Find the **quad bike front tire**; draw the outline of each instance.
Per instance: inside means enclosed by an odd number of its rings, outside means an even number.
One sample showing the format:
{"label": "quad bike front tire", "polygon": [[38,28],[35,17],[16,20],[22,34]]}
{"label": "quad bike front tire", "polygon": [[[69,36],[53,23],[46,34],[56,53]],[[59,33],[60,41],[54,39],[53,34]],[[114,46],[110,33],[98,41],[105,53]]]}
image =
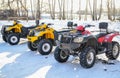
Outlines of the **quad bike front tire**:
{"label": "quad bike front tire", "polygon": [[79,56],[80,60],[80,62],[81,66],[85,68],[89,68],[93,67],[94,64],[96,59],[96,54],[95,50],[91,47],[86,47],[80,54]]}
{"label": "quad bike front tire", "polygon": [[28,48],[32,51],[36,51],[37,49],[37,45],[29,41],[28,42]]}
{"label": "quad bike front tire", "polygon": [[118,58],[119,54],[119,43],[116,42],[112,42],[112,51],[110,51],[106,52],[107,59],[108,57],[110,60],[114,60]]}
{"label": "quad bike front tire", "polygon": [[53,46],[51,41],[46,39],[44,39],[40,41],[37,48],[39,53],[43,55],[47,55],[51,53],[50,52],[52,51]]}
{"label": "quad bike front tire", "polygon": [[9,33],[7,40],[10,45],[17,45],[19,43],[20,39],[19,35],[14,33],[10,34]]}
{"label": "quad bike front tire", "polygon": [[56,60],[57,61],[61,63],[63,63],[67,61],[69,57],[69,55],[63,51],[58,47],[57,46],[54,52],[54,57]]}
{"label": "quad bike front tire", "polygon": [[7,40],[6,36],[2,36],[3,41],[7,42]]}

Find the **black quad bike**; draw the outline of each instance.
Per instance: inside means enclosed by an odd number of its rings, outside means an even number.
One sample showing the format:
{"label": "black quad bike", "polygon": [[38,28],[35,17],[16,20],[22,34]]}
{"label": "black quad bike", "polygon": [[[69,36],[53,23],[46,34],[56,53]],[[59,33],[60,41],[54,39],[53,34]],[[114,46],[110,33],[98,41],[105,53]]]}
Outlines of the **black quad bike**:
{"label": "black quad bike", "polygon": [[[54,57],[57,61],[62,63],[67,61],[70,55],[77,56],[79,57],[81,66],[85,68],[89,68],[93,67],[94,63],[95,65],[96,55],[103,53],[105,53],[108,58],[109,59],[113,60],[117,59],[117,58],[119,54],[119,46],[118,42],[114,41],[112,41],[114,37],[118,36],[119,35],[120,35],[118,32],[108,32],[108,23],[104,22],[103,22],[99,23],[99,25],[100,33],[96,35],[87,34],[83,34],[79,32],[73,33],[70,32],[64,33],[59,34],[58,39],[56,42],[57,42],[57,46],[54,52]],[[84,32],[87,30],[82,31]],[[104,30],[106,31],[103,31]]]}
{"label": "black quad bike", "polygon": [[29,33],[29,30],[34,28],[37,26],[25,27],[21,24],[20,25],[20,21],[16,21],[16,19],[13,24],[14,25],[6,25],[2,26],[1,32],[3,40],[6,42],[7,42],[11,45],[17,45],[19,42],[21,37],[22,38],[26,38]]}

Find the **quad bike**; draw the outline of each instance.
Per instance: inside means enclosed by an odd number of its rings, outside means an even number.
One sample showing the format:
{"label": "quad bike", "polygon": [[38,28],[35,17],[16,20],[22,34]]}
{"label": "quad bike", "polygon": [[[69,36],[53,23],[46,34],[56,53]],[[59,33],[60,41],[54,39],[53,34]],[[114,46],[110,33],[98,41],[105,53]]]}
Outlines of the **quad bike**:
{"label": "quad bike", "polygon": [[22,38],[26,38],[29,32],[29,30],[34,28],[37,26],[25,27],[21,24],[19,22],[21,21],[17,21],[15,20],[13,24],[14,25],[8,25],[2,26],[2,30],[1,31],[3,40],[6,42],[7,42],[11,45],[15,45],[19,43],[21,37]]}
{"label": "quad bike", "polygon": [[33,31],[32,29],[27,37],[28,39],[28,48],[33,51],[34,51],[38,50],[40,54],[45,55],[47,55],[51,52],[53,45],[57,45],[55,44],[55,40],[57,40],[57,32],[52,28],[48,26],[52,25],[53,24],[41,24],[43,25],[36,27]]}
{"label": "quad bike", "polygon": [[53,46],[56,46],[56,42],[55,42],[58,38],[58,33],[67,32],[73,30],[71,29],[70,29],[59,31],[54,30],[52,27],[49,26],[54,24],[49,23],[49,24],[42,23],[41,25],[37,27],[33,30],[32,29],[27,37],[28,39],[28,48],[33,51],[39,50],[38,51],[39,53],[43,55],[47,55],[50,54],[51,50],[52,50]]}
{"label": "quad bike", "polygon": [[[120,35],[118,32],[108,32],[108,23],[104,22],[103,22],[99,23],[99,25],[100,33],[96,35],[93,35],[89,33],[88,32],[84,27],[81,27],[79,26],[75,29],[80,30],[79,34],[78,32],[74,33],[68,32],[64,33],[60,33],[58,36],[58,40],[56,41],[57,45],[57,46],[54,52],[54,57],[58,62],[62,63],[67,61],[70,55],[77,56],[79,57],[81,66],[85,68],[89,68],[93,67],[94,64],[96,59],[96,55],[103,53],[105,53],[108,58],[112,60],[117,59],[117,58],[119,54],[119,46],[118,42],[114,41],[112,41],[114,37],[118,36],[119,35]],[[104,30],[106,31],[101,31]],[[88,33],[83,33],[86,32]]]}

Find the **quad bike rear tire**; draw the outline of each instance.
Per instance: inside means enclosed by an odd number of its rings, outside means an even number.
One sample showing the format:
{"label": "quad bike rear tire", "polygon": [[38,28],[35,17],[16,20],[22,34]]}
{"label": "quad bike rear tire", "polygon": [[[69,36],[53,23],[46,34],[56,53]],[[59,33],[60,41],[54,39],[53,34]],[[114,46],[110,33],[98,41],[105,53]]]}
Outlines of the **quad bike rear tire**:
{"label": "quad bike rear tire", "polygon": [[112,51],[110,51],[106,52],[107,59],[108,57],[110,60],[114,60],[118,58],[119,54],[119,43],[116,42],[112,42]]}
{"label": "quad bike rear tire", "polygon": [[9,33],[7,40],[10,45],[17,45],[19,43],[20,39],[19,35],[14,33],[10,34]]}
{"label": "quad bike rear tire", "polygon": [[67,54],[58,47],[57,46],[54,52],[54,57],[58,62],[62,63],[67,61],[69,57],[69,55]]}
{"label": "quad bike rear tire", "polygon": [[7,40],[6,36],[2,36],[3,41],[7,42]]}
{"label": "quad bike rear tire", "polygon": [[33,42],[28,41],[28,48],[32,51],[36,51],[37,49],[37,45],[32,43]]}
{"label": "quad bike rear tire", "polygon": [[43,55],[46,55],[50,54],[51,50],[52,51],[53,46],[51,41],[47,39],[44,39],[40,41],[38,45],[38,49],[37,47],[39,53]]}
{"label": "quad bike rear tire", "polygon": [[93,67],[94,64],[96,59],[96,54],[95,50],[91,47],[86,47],[80,54],[79,56],[80,60],[80,62],[81,66],[85,68],[89,68]]}

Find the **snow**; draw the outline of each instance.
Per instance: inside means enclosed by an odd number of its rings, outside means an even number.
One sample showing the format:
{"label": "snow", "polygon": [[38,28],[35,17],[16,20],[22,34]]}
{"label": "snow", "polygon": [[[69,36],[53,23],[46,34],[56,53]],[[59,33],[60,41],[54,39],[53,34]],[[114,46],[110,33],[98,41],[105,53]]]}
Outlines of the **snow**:
{"label": "snow", "polygon": [[[27,46],[27,41],[22,42],[17,45],[13,46],[10,45],[4,42],[1,38],[1,33],[0,36],[0,78],[120,78],[120,56],[117,60],[111,61],[109,61],[115,63],[113,64],[109,64],[103,63],[103,60],[107,60],[108,60],[104,54],[97,56],[98,58],[95,64],[92,68],[88,69],[86,69],[80,66],[79,62],[77,57],[72,57],[72,55],[66,63],[59,63],[54,59],[53,50],[51,54],[44,56],[39,54],[38,52],[30,51]],[[55,24],[52,27],[56,29],[57,30],[64,27],[64,29],[67,23],[67,20],[63,21],[55,20],[44,20],[40,22],[53,23]],[[20,22],[26,26],[30,26],[35,24],[34,21],[22,21]],[[81,24],[91,23],[96,25],[96,29],[97,27],[97,23],[99,22],[86,22],[74,20],[74,22]],[[2,25],[7,24],[9,25],[12,24],[12,21],[0,21],[0,30]],[[116,23],[111,23],[111,25],[115,25],[115,28],[119,29],[119,27],[120,23],[118,22]],[[117,40],[120,38],[119,36],[116,40],[120,41],[120,40]],[[103,59],[102,60],[98,60],[101,59]],[[94,27],[93,29],[95,29]]]}

